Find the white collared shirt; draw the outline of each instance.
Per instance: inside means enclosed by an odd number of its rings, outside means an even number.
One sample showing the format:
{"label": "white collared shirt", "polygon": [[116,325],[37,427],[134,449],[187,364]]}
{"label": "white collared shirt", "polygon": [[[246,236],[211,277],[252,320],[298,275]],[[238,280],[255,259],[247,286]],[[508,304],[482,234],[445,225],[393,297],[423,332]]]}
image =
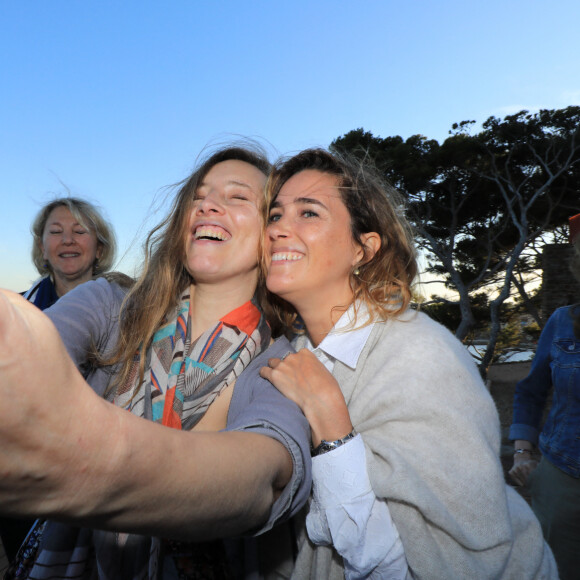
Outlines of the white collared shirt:
{"label": "white collared shirt", "polygon": [[354,370],[356,366],[361,353],[374,327],[374,323],[366,324],[370,318],[365,304],[359,306],[358,318],[354,321],[354,305],[350,307],[341,317],[330,332],[317,347],[313,346],[308,338],[305,347],[312,351],[331,373],[334,368],[335,362],[339,361]]}
{"label": "white collared shirt", "polygon": [[[359,433],[355,438],[336,449],[313,458],[313,489],[312,500],[306,522],[309,537],[317,545],[333,545],[343,559],[346,580],[371,579],[381,579],[404,580],[412,577],[408,568],[402,543],[386,502],[376,497],[372,489],[367,469],[365,449],[362,437]],[[365,305],[361,304],[356,322],[353,326],[354,306],[350,307],[341,317],[332,330],[315,349],[309,339],[304,346],[313,352],[326,369],[332,372],[337,360],[354,370],[363,349],[373,329],[374,323],[366,324],[369,315]]]}

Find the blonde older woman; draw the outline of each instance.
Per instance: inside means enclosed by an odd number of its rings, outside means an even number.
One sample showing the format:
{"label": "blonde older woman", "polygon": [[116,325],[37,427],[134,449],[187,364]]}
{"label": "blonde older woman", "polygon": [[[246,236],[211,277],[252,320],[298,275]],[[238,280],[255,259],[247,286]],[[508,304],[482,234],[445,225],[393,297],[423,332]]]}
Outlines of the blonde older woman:
{"label": "blonde older woman", "polygon": [[109,271],[115,259],[116,245],[113,229],[96,208],[90,202],[74,197],[62,197],[54,200],[43,207],[37,215],[32,226],[33,241],[32,257],[34,264],[41,276],[23,296],[43,310],[52,305],[60,297],[80,284]]}

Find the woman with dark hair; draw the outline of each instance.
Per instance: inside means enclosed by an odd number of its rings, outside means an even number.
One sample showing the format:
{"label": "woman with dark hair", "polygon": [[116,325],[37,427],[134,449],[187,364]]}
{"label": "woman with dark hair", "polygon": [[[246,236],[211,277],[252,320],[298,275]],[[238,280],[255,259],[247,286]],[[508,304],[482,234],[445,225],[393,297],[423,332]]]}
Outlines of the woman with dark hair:
{"label": "woman with dark hair", "polygon": [[[514,442],[514,463],[509,474],[518,485],[528,485],[531,493],[532,507],[542,526],[544,536],[553,551],[561,578],[565,580],[578,578],[580,567],[580,304],[558,308],[550,317],[541,333],[529,375],[516,385],[514,400],[513,423],[510,428],[510,437]],[[580,283],[580,214],[570,218],[570,242],[575,250],[570,271]],[[545,422],[541,425],[550,391],[552,394],[552,403]],[[537,444],[542,458],[538,464],[535,452]]]}
{"label": "woman with dark hair", "polygon": [[[309,431],[303,414],[257,373],[270,356],[282,356],[291,349],[285,338],[271,345],[271,332],[260,304],[264,291],[258,256],[262,225],[261,212],[269,163],[261,152],[247,147],[227,147],[208,157],[180,187],[168,218],[149,235],[143,273],[127,295],[118,285],[101,278],[77,287],[46,312],[61,334],[69,354],[96,393],[105,395],[113,406],[85,387],[67,357],[64,363],[52,328],[17,302],[12,310],[4,297],[5,320],[26,320],[5,329],[2,346],[28,340],[38,359],[34,365],[22,363],[10,348],[5,348],[1,388],[4,395],[16,374],[25,384],[10,414],[5,405],[0,412],[0,433],[1,507],[6,513],[43,515],[25,542],[10,577],[22,578],[151,579],[224,578],[259,570],[260,562],[248,556],[249,545],[206,541],[240,534],[259,535],[295,513],[306,501],[310,488]],[[39,366],[48,373],[41,393],[29,394],[39,382]],[[42,348],[48,334],[55,342]]]}
{"label": "woman with dark hair", "polygon": [[500,438],[497,411],[466,348],[445,329],[422,313],[409,308],[417,269],[411,233],[395,191],[383,184],[369,169],[338,155],[317,149],[304,151],[277,166],[268,182],[269,220],[266,232],[267,288],[279,298],[273,303],[288,333],[304,328],[294,342],[298,353],[272,359],[260,373],[301,407],[312,428],[313,492],[304,528],[300,528],[294,578],[553,578],[558,577],[553,558],[542,538],[540,527],[524,500],[505,484],[499,457]]}
{"label": "woman with dark hair", "polygon": [[74,197],[62,197],[54,200],[43,207],[37,215],[32,226],[33,241],[32,258],[35,266],[42,277],[23,295],[43,310],[49,307],[60,297],[80,284],[109,271],[114,261],[116,250],[115,236],[111,226],[91,203]]}

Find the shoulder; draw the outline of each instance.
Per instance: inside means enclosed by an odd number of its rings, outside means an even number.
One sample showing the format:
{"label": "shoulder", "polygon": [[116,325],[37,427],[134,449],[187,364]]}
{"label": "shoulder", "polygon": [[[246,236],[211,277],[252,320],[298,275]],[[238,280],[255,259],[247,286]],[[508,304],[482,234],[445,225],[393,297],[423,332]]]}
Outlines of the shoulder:
{"label": "shoulder", "polygon": [[280,358],[289,352],[295,352],[288,340],[284,337],[280,337],[265,350],[253,359],[250,363],[243,371],[236,381],[236,388],[234,392],[234,397],[236,397],[236,390],[238,396],[242,397],[247,400],[257,388],[267,386],[268,389],[272,388],[277,392],[275,388],[267,380],[260,377],[259,372],[262,367],[267,365],[269,358]]}
{"label": "shoulder", "polygon": [[[460,406],[475,396],[479,401],[483,397],[486,401],[490,398],[473,358],[463,344],[447,329],[421,312],[409,312],[403,317],[376,324],[357,365],[356,377],[359,383],[358,389],[367,390],[373,385],[376,397],[388,395],[394,397],[402,396],[408,401],[410,396],[419,396],[430,405],[435,401],[441,401],[443,398]],[[394,389],[389,385],[399,385],[401,389]]]}
{"label": "shoulder", "polygon": [[86,282],[78,286],[70,292],[65,295],[61,300],[62,301],[66,299],[85,302],[88,305],[95,305],[99,304],[106,305],[120,305],[127,291],[127,290],[115,282],[112,282],[103,277]]}
{"label": "shoulder", "polygon": [[108,324],[111,319],[117,318],[126,292],[122,287],[103,278],[99,278],[82,284],[67,293],[45,312],[57,326],[60,324],[67,328],[74,323],[85,326]]}
{"label": "shoulder", "polygon": [[548,323],[566,324],[572,324],[574,318],[578,313],[579,309],[578,305],[574,305],[568,306],[561,307],[557,309],[553,312],[549,318]]}
{"label": "shoulder", "polygon": [[574,320],[577,314],[578,310],[576,306],[565,306],[557,309],[551,314],[542,330],[540,341],[544,342],[554,340],[563,337],[572,337],[574,334]]}
{"label": "shoulder", "polygon": [[421,353],[421,357],[439,357],[445,353],[466,360],[472,359],[462,343],[445,327],[420,311],[409,310],[398,318],[376,323],[370,339],[374,345],[374,349],[381,350],[395,348],[400,355],[405,354]]}
{"label": "shoulder", "polygon": [[33,299],[36,293],[39,289],[41,285],[48,283],[51,284],[50,276],[42,276],[34,281],[29,289],[20,293],[24,298],[30,301]]}

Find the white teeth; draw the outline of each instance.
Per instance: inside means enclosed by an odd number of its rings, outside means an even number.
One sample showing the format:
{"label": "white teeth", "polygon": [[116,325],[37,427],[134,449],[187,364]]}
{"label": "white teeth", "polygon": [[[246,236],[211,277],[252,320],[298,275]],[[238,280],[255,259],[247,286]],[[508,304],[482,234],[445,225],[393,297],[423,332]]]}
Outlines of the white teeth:
{"label": "white teeth", "polygon": [[219,240],[223,241],[229,239],[229,237],[224,230],[218,227],[212,226],[200,226],[195,230],[194,237],[195,239],[206,238],[210,238]]}
{"label": "white teeth", "polygon": [[278,252],[272,255],[272,261],[294,261],[299,260],[303,257],[302,254],[286,252]]}
{"label": "white teeth", "polygon": [[72,257],[76,257],[80,254],[76,253],[63,253],[59,255],[64,258]]}

